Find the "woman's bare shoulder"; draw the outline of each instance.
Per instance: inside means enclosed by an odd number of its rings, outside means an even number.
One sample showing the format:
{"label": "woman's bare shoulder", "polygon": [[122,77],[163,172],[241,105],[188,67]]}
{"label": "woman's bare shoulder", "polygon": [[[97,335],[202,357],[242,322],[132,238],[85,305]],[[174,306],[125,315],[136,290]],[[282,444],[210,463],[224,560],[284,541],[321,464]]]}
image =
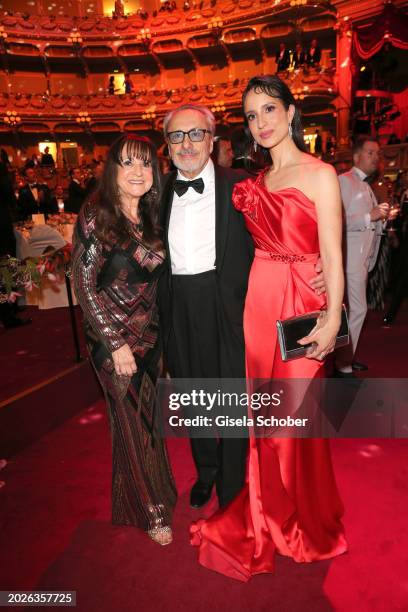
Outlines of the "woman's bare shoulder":
{"label": "woman's bare shoulder", "polygon": [[313,156],[307,153],[303,153],[301,161],[301,164],[307,166],[308,172],[313,171],[325,174],[326,173],[330,175],[336,174],[334,167],[329,163],[325,162],[320,159]]}

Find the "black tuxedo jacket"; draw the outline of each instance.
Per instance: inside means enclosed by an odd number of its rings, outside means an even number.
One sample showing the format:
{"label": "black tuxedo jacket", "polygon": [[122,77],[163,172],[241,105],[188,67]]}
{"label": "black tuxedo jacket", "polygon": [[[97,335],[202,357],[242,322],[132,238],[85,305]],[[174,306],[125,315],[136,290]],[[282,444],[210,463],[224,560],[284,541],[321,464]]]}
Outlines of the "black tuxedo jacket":
{"label": "black tuxedo jacket", "polygon": [[306,55],[304,51],[300,51],[299,53],[295,51],[293,53],[293,62],[295,69],[304,65],[306,60]]}
{"label": "black tuxedo jacket", "polygon": [[[248,173],[215,166],[216,250],[216,259],[215,264],[220,311],[221,342],[220,353],[222,375],[226,377],[245,377],[243,322],[243,312],[249,274],[254,252],[252,239],[246,229],[243,215],[234,208],[232,201],[232,193],[234,185],[248,177]],[[164,235],[164,242],[167,254],[166,272],[161,278],[159,290],[159,303],[165,348],[172,323],[172,286],[171,263],[168,236],[168,231],[174,191],[174,183],[178,172],[172,172],[164,177],[165,182],[162,198],[161,219]]]}
{"label": "black tuxedo jacket", "polygon": [[68,192],[68,197],[65,209],[66,211],[78,214],[83,203],[87,195],[87,190],[80,185],[75,181],[72,180],[69,185]]}
{"label": "black tuxedo jacket", "polygon": [[20,188],[18,199],[18,210],[20,219],[24,220],[33,214],[41,213],[46,215],[51,213],[51,194],[47,185],[43,184],[37,184],[37,186],[39,201],[36,201],[28,184]]}
{"label": "black tuxedo jacket", "polygon": [[290,54],[288,49],[285,49],[282,57],[280,60],[280,50],[277,51],[275,58],[277,67],[277,71],[283,71],[288,69],[290,62]]}
{"label": "black tuxedo jacket", "polygon": [[309,66],[313,66],[320,63],[321,57],[321,49],[318,45],[315,49],[313,56],[310,53],[311,49],[308,50],[307,55],[306,61]]}

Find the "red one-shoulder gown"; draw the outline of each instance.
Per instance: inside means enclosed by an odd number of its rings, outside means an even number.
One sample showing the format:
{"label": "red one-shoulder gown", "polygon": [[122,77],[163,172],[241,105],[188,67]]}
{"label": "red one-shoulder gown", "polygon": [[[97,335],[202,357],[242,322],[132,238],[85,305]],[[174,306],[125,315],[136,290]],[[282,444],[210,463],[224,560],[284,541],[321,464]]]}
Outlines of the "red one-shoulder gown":
{"label": "red one-shoulder gown", "polygon": [[[245,486],[235,500],[206,520],[201,520],[191,526],[191,543],[199,548],[199,562],[206,567],[241,581],[247,581],[252,575],[273,572],[275,553],[291,557],[297,562],[308,562],[331,558],[346,551],[347,547],[341,520],[343,507],[337,488],[331,460],[329,440],[320,438],[258,438],[251,436],[247,478]],[[263,173],[254,179],[248,179],[236,185],[233,196],[234,206],[244,214],[247,227],[253,238],[256,249],[250,275],[244,315],[247,379],[293,378],[310,379],[323,375],[322,363],[304,358],[287,362],[281,360],[275,321],[322,308],[325,298],[317,295],[308,283],[315,275],[314,268],[319,255],[317,218],[314,203],[302,192],[295,188],[286,188],[272,193],[266,190]]]}

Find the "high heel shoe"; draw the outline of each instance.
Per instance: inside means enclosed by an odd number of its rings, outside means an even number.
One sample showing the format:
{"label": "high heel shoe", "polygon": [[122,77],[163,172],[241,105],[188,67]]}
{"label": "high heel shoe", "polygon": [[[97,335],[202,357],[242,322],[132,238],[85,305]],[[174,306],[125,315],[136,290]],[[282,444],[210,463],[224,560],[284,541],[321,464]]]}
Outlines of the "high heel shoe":
{"label": "high heel shoe", "polygon": [[147,531],[150,538],[157,543],[163,546],[169,545],[173,540],[172,534],[172,530],[170,526],[165,526],[161,527],[156,527],[152,529]]}

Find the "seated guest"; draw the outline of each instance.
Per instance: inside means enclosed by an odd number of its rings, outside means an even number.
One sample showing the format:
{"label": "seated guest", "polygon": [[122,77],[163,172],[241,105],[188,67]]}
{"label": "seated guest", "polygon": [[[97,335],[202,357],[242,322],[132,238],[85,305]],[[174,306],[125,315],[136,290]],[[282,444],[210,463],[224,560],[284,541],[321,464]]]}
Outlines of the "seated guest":
{"label": "seated guest", "polygon": [[72,212],[78,214],[81,207],[87,195],[87,191],[83,185],[81,176],[81,172],[78,167],[74,167],[69,172],[71,180],[68,189],[68,198],[65,209],[68,212]]}
{"label": "seated guest", "polygon": [[25,169],[24,177],[27,183],[19,189],[18,196],[18,215],[21,220],[25,220],[30,216],[34,214],[42,214],[47,215],[51,213],[51,196],[50,191],[47,185],[38,182],[35,168],[29,167]]}
{"label": "seated guest", "polygon": [[55,166],[55,162],[52,155],[49,151],[49,147],[47,146],[42,154],[40,165],[43,166],[49,166],[53,167]]}
{"label": "seated guest", "polygon": [[303,67],[305,63],[305,53],[302,46],[300,42],[297,42],[293,54],[292,62],[295,69],[298,69]]}
{"label": "seated guest", "polygon": [[316,38],[312,39],[310,47],[307,52],[306,58],[306,62],[309,67],[315,67],[319,66],[321,59],[321,49],[318,45],[318,42]]}
{"label": "seated guest", "polygon": [[290,56],[289,51],[286,47],[284,42],[281,42],[278,50],[276,54],[275,59],[277,67],[277,72],[281,72],[286,70],[289,68],[290,60]]}
{"label": "seated guest", "polygon": [[64,191],[62,185],[57,185],[54,190],[54,193],[51,199],[51,209],[53,215],[60,212],[64,212],[65,208]]}

